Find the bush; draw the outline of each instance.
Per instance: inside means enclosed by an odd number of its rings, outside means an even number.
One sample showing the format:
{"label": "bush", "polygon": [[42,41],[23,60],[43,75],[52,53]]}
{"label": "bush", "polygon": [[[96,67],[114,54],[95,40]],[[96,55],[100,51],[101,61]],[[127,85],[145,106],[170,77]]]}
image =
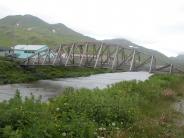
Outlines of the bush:
{"label": "bush", "polygon": [[[130,81],[132,82],[120,82],[102,90],[98,89],[91,90],[85,89],[74,90],[73,88],[69,88],[64,91],[63,95],[57,97],[45,103],[41,102],[41,99],[36,99],[33,97],[22,99],[19,92],[11,100],[0,103],[0,138],[6,138],[48,138],[72,137],[83,138],[108,137],[133,137],[137,138],[150,137],[166,137],[167,135],[174,136],[177,131],[169,124],[170,118],[170,110],[168,113],[166,107],[170,106],[170,102],[173,101],[176,95],[170,93],[174,93],[177,83],[179,85],[184,80],[183,77],[158,75],[151,77],[151,79],[144,82]],[[169,89],[169,97],[164,98],[165,91],[166,96]],[[172,100],[170,99],[171,94],[172,95]]]}

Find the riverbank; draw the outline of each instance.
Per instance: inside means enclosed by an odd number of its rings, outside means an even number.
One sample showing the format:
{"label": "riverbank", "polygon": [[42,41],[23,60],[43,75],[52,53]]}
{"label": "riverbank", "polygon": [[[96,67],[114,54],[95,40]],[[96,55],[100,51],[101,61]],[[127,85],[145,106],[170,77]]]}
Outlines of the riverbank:
{"label": "riverbank", "polygon": [[12,61],[8,59],[0,57],[0,84],[6,84],[21,83],[32,82],[38,80],[50,79],[59,78],[78,77],[84,76],[88,76],[94,74],[105,73],[110,72],[110,70],[104,69],[83,68],[81,67],[69,67],[51,66],[38,66],[34,68],[26,69],[22,69],[24,68],[20,67],[18,62]]}
{"label": "riverbank", "polygon": [[11,84],[0,85],[0,102],[4,100],[9,100],[9,99],[14,97],[15,94],[17,89],[19,90],[22,97],[28,97],[32,94],[36,97],[42,96],[42,101],[48,101],[48,99],[61,95],[65,88],[70,87],[77,89],[83,88],[92,89],[97,88],[101,89],[106,88],[112,85],[113,84],[123,81],[128,81],[132,80],[143,81],[147,79],[152,75],[147,72],[118,72],[114,73],[106,73],[98,74],[82,77],[77,77],[71,78],[73,77],[67,78],[62,78],[45,80],[41,80],[29,83],[25,83]]}
{"label": "riverbank", "polygon": [[91,138],[102,137],[106,137],[129,138],[127,137],[138,138],[182,138],[184,134],[183,127],[177,125],[176,120],[182,119],[183,115],[174,110],[173,105],[176,101],[184,96],[183,92],[184,78],[183,76],[171,75],[158,75],[150,77],[150,79],[143,82],[138,82],[134,81],[117,83],[107,88],[101,90],[97,89],[92,90],[84,89],[74,90],[72,87],[65,90],[63,95],[57,97],[46,103],[42,103],[39,99],[31,98],[26,98],[25,102],[23,102],[18,92],[15,97],[7,102],[0,103],[0,135],[2,138],[9,137],[17,138],[28,137],[32,137],[47,138],[52,137],[56,138],[65,137]]}

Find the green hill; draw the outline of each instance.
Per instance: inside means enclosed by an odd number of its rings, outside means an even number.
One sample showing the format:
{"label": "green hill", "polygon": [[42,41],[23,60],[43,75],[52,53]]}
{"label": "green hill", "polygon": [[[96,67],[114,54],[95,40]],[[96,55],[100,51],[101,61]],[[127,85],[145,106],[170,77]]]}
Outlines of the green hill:
{"label": "green hill", "polygon": [[38,18],[31,15],[25,15],[23,16],[19,15],[15,15],[17,16],[8,16],[0,20],[0,44],[3,46],[11,46],[17,44],[46,44],[50,46],[55,46],[60,44],[61,43],[69,43],[79,41],[95,41],[95,39],[88,37],[74,31],[67,27],[63,24],[59,23],[60,24],[50,24]]}

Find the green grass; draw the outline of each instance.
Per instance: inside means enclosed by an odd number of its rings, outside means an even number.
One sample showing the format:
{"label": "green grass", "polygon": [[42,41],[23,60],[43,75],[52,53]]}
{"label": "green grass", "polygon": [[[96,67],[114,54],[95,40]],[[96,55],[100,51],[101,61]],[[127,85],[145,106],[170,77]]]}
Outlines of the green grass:
{"label": "green grass", "polygon": [[[184,134],[183,127],[178,127],[174,120],[176,119],[180,119],[184,116],[172,110],[171,106],[178,98],[182,98],[181,90],[182,92],[184,87],[179,87],[184,84],[184,76],[170,75],[171,76],[161,75],[156,75],[144,82],[138,82],[134,81],[128,82],[122,82],[115,84],[110,87],[101,90],[97,89],[92,90],[84,89],[75,90],[71,88],[66,89],[62,95],[55,98],[46,103],[42,103],[40,100],[33,97],[22,100],[18,92],[15,97],[9,101],[0,103],[0,137],[5,138],[60,138],[64,137],[71,138],[87,138],[106,137],[129,138],[182,138]],[[173,93],[168,94],[171,90]]]}
{"label": "green grass", "polygon": [[34,68],[28,69],[24,69],[21,67],[20,67],[18,62],[12,61],[8,59],[0,57],[0,84],[1,84],[20,83],[36,81],[36,80],[45,79],[64,78],[69,77],[73,77],[88,76],[94,74],[101,73],[110,72],[110,70],[102,69],[85,68],[77,67],[66,67],[56,66],[58,67],[52,66],[38,66]]}

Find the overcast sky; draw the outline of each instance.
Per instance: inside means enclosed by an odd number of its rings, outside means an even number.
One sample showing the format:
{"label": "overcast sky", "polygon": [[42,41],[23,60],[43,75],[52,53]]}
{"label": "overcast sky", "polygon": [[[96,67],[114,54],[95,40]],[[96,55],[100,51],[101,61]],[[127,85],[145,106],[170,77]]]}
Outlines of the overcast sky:
{"label": "overcast sky", "polygon": [[79,32],[97,39],[124,38],[128,39],[140,45],[153,49],[158,50],[169,56],[175,56],[179,53],[184,52],[184,0],[0,0],[0,18],[4,17],[8,15],[25,14],[31,14],[37,16],[46,21],[50,23],[62,23],[71,28]]}

